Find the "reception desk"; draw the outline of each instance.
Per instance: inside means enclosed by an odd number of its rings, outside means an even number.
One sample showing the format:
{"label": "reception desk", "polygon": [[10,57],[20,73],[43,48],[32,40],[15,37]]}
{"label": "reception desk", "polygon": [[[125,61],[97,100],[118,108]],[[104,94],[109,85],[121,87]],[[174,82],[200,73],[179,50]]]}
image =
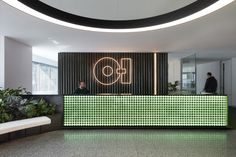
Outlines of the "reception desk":
{"label": "reception desk", "polygon": [[227,96],[205,96],[201,95],[191,96],[119,96],[92,96],[64,96],[64,118],[63,125],[66,127],[160,127],[165,126],[172,127],[226,127],[228,124],[228,101]]}

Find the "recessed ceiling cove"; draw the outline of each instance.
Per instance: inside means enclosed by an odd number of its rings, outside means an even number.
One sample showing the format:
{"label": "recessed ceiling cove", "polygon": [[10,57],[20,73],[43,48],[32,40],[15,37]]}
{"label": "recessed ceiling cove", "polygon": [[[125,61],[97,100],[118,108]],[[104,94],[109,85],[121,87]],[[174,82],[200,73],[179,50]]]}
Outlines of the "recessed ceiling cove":
{"label": "recessed ceiling cove", "polygon": [[[189,0],[177,1],[167,0],[163,2],[159,0],[140,1],[136,0],[101,0],[97,1],[91,0],[73,0],[69,1],[43,0],[2,0],[12,6],[38,18],[57,24],[77,29],[102,32],[134,32],[147,31],[165,28],[188,22],[208,14],[221,8],[234,1],[235,0],[199,0],[193,1]],[[115,11],[114,15],[112,17],[112,11]]]}
{"label": "recessed ceiling cove", "polygon": [[168,13],[186,6],[196,1],[197,0],[39,0],[48,5],[63,11],[73,14],[81,16],[86,17],[97,19],[110,20],[128,20],[141,19],[151,17]]}

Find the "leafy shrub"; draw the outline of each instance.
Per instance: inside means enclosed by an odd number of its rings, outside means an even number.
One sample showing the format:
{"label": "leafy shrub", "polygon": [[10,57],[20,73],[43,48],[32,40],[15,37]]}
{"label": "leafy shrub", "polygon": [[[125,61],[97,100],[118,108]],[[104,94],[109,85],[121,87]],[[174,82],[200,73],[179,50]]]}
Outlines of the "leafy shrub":
{"label": "leafy shrub", "polygon": [[6,110],[6,108],[1,98],[0,101],[0,123],[9,121],[13,120],[13,118],[12,114],[9,114]]}
{"label": "leafy shrub", "polygon": [[25,95],[30,93],[23,88],[20,88],[16,89],[10,89],[0,90],[0,123],[6,122],[19,119],[30,118],[40,116],[44,116],[51,115],[55,114],[55,105],[50,104],[46,102],[43,98],[39,99],[31,99],[33,98],[27,99],[23,99],[21,95]]}

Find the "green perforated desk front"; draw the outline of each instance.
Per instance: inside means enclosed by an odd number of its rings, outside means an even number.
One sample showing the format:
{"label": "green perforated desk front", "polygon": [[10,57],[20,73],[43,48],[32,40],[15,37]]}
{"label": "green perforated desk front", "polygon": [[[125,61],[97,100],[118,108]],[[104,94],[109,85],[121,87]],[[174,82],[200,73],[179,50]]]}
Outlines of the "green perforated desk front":
{"label": "green perforated desk front", "polygon": [[134,127],[138,126],[142,127],[151,126],[188,126],[195,127],[193,126],[219,127],[223,127],[227,126],[228,108],[228,103],[227,96],[64,96],[64,126],[69,127],[84,127],[88,126],[91,127],[95,126],[104,127]]}

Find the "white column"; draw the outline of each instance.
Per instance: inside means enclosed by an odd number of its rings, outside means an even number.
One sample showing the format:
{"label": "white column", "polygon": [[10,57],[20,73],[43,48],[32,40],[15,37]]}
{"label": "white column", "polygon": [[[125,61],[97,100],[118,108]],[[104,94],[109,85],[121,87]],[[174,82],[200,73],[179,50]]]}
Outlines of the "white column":
{"label": "white column", "polygon": [[0,36],[0,87],[3,88],[4,88],[4,75],[5,77],[4,68],[4,46],[5,48],[4,44],[5,46],[4,41],[4,37],[2,36]]}
{"label": "white column", "polygon": [[4,37],[4,87],[7,88],[14,88],[22,87],[27,89],[27,91],[32,91],[32,47],[8,37]]}

